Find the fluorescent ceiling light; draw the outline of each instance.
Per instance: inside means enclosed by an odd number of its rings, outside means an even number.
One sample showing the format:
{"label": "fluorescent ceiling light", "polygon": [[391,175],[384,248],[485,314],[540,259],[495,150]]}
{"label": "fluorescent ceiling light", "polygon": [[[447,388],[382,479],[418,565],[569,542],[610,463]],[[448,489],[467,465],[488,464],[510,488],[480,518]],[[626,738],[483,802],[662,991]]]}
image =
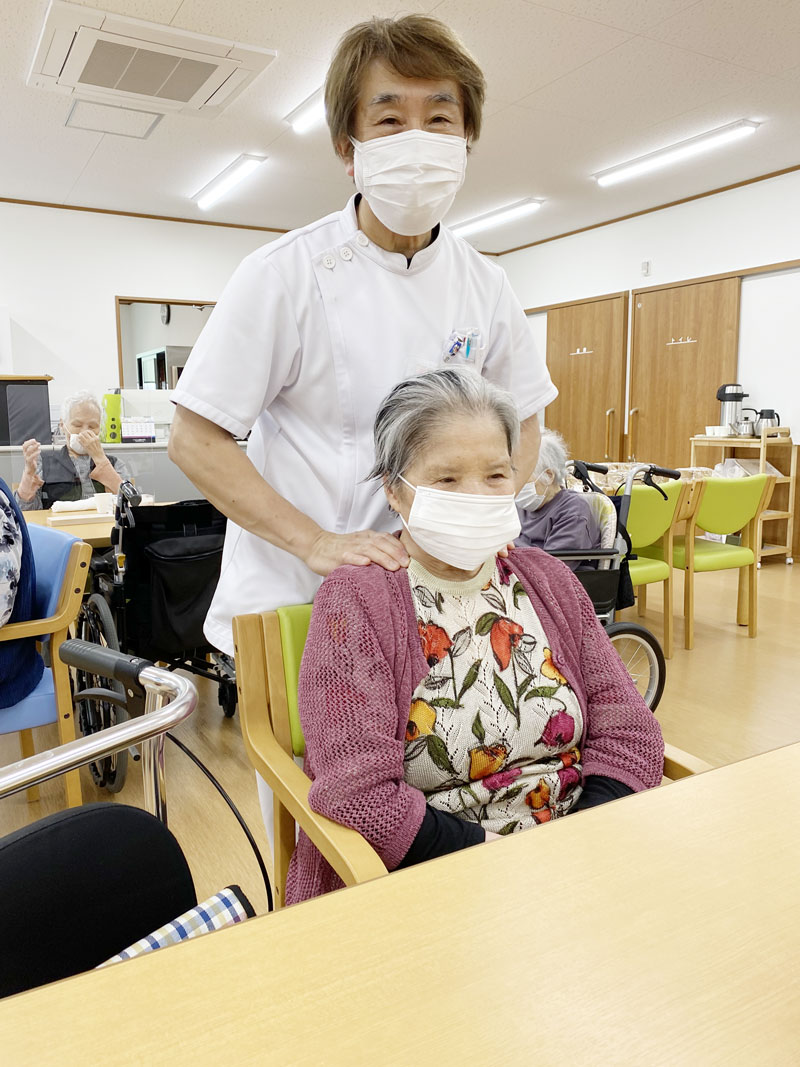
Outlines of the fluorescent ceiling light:
{"label": "fluorescent ceiling light", "polygon": [[284,121],[290,124],[293,130],[299,134],[303,134],[322,122],[325,118],[324,94],[322,87],[313,93],[285,117]]}
{"label": "fluorescent ceiling light", "polygon": [[636,177],[654,170],[689,158],[754,133],[760,124],[752,121],[743,119],[610,168],[592,175],[600,186],[607,186]]}
{"label": "fluorescent ceiling light", "polygon": [[201,210],[207,210],[239,183],[259,167],[268,157],[246,154],[242,154],[196,194],[192,197]]}
{"label": "fluorescent ceiling light", "polygon": [[540,209],[544,201],[531,198],[527,198],[507,206],[499,208],[450,227],[452,233],[462,237],[504,225],[532,214]]}

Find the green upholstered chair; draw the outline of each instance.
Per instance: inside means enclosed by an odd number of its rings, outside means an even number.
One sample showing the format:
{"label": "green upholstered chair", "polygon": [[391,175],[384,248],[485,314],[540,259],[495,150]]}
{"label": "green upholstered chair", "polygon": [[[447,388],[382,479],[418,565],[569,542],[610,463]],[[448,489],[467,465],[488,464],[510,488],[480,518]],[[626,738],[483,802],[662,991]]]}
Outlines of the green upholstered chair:
{"label": "green upholstered chair", "polygon": [[[308,803],[310,781],[293,758],[305,752],[297,700],[299,669],[311,614],[311,604],[281,608],[276,611],[234,617],[233,624],[241,728],[250,763],[274,791],[274,838],[273,877],[276,908],[284,906],[287,870],[296,841],[296,824],[301,827],[348,887],[388,873],[379,856],[358,832],[339,824],[312,810]],[[672,746],[665,745],[664,782],[709,770],[711,765]]]}
{"label": "green upholstered chair", "polygon": [[[691,483],[680,481],[670,481],[660,487],[666,495],[666,500],[657,489],[639,484],[633,486],[629,516],[626,524],[633,552],[640,557],[629,562],[631,580],[637,594],[639,616],[646,611],[646,588],[648,584],[662,583],[664,629],[663,646],[665,657],[671,658],[673,650],[673,550],[674,530],[679,517],[683,514],[685,504],[691,492]],[[654,545],[661,553],[660,558],[650,558],[645,552]]]}
{"label": "green upholstered chair", "polygon": [[[760,515],[767,506],[776,480],[768,474],[736,479],[712,478],[695,483],[695,505],[687,521],[686,536],[674,537],[672,566],[685,570],[684,602],[685,648],[692,649],[694,636],[694,577],[696,572],[739,569],[739,581],[737,607],[737,623],[748,626],[749,637],[757,635],[757,543]],[[719,535],[741,534],[741,545],[732,545],[697,537],[697,529]],[[657,561],[664,561],[664,551],[656,545],[639,550],[639,554]]]}

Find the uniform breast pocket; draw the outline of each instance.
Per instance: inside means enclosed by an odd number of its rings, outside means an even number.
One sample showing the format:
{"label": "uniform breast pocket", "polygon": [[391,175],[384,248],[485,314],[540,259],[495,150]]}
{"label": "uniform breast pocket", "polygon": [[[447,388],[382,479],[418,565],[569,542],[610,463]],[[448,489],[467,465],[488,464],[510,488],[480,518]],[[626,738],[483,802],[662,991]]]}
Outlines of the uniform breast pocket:
{"label": "uniform breast pocket", "polygon": [[485,355],[485,344],[482,331],[476,327],[455,328],[444,342],[441,358],[441,365],[454,367],[469,368],[480,371],[482,367]]}

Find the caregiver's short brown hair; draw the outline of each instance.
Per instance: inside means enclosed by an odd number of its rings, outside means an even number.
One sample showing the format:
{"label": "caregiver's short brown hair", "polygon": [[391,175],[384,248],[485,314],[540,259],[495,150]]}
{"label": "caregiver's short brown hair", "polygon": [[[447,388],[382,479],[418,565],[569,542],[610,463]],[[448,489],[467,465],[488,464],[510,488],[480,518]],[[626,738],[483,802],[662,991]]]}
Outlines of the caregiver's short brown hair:
{"label": "caregiver's short brown hair", "polygon": [[450,28],[440,21],[426,15],[409,15],[397,19],[375,18],[356,25],[340,39],[325,81],[325,103],[327,120],[334,147],[338,153],[341,145],[349,142],[364,73],[372,60],[381,60],[404,78],[453,79],[460,87],[467,140],[473,141],[479,138],[485,92],[485,79],[476,62]]}

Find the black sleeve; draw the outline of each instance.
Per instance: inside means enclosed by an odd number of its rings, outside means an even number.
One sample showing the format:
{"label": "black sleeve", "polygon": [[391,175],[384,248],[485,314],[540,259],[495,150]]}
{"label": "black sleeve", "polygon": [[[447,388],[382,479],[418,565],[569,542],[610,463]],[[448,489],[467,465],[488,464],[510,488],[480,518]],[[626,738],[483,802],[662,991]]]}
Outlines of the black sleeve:
{"label": "black sleeve", "polygon": [[460,850],[485,841],[485,831],[476,823],[467,821],[449,813],[438,810],[427,805],[423,821],[417,834],[408,851],[396,869],[409,867],[418,863]]}
{"label": "black sleeve", "polygon": [[587,809],[629,795],[635,791],[628,786],[612,778],[598,775],[591,775],[584,778],[583,791],[577,802],[571,810],[574,812]]}

